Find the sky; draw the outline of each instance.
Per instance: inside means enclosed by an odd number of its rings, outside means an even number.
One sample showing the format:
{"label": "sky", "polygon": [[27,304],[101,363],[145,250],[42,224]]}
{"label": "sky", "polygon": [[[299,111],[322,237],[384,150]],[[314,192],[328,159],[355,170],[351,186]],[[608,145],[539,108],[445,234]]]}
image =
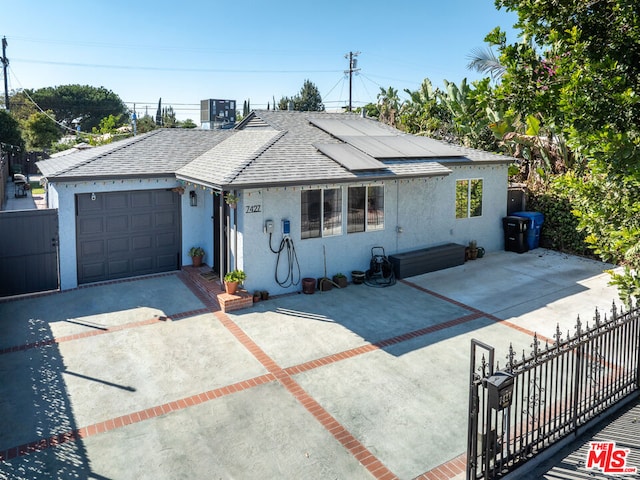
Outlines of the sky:
{"label": "sky", "polygon": [[511,28],[517,19],[515,13],[496,10],[493,0],[317,0],[192,0],[174,1],[122,0],[98,1],[4,0],[0,8],[2,19],[0,33],[8,42],[6,55],[9,60],[8,90],[33,89],[70,84],[101,86],[113,91],[131,108],[143,116],[146,108],[153,116],[161,97],[163,106],[171,105],[180,121],[189,117],[199,124],[199,102],[204,99],[235,99],[239,110],[247,99],[253,109],[262,109],[283,97],[297,95],[307,79],[316,85],[328,111],[346,106],[349,98],[348,53],[356,51],[359,71],[352,76],[352,103],[354,108],[376,100],[381,88],[393,87],[405,99],[404,89],[417,90],[425,77],[442,89],[444,79],[458,83],[465,77],[470,81],[481,78],[479,74],[468,69],[469,55],[474,48],[485,46],[483,39],[496,25],[505,30],[509,41],[517,41],[517,33]]}

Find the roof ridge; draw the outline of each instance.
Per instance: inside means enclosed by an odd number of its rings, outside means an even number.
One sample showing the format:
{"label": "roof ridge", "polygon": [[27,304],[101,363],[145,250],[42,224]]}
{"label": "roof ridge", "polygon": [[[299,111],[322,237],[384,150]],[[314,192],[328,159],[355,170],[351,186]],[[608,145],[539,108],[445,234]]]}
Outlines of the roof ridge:
{"label": "roof ridge", "polygon": [[71,166],[56,173],[56,175],[67,173],[79,167],[87,165],[111,153],[116,152],[125,148],[129,146],[137,143],[145,139],[154,135],[158,134],[163,129],[159,129],[143,134],[143,135],[131,137],[131,139],[124,139],[122,145],[117,145],[113,148],[99,154],[97,156],[93,156],[85,160]]}
{"label": "roof ridge", "polygon": [[232,183],[240,174],[244,170],[254,161],[284,136],[289,131],[285,130],[278,130],[274,128],[275,133],[276,132],[270,140],[266,142],[259,148],[241,165],[228,175],[227,179],[225,179],[225,183]]}

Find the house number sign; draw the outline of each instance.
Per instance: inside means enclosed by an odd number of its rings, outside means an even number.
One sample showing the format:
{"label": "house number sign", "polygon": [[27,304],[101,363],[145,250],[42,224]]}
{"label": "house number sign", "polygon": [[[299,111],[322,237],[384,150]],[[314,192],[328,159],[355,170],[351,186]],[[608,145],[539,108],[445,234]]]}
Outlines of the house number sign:
{"label": "house number sign", "polygon": [[261,211],[261,206],[260,204],[257,204],[253,205],[249,205],[245,206],[245,213],[249,214],[252,213],[260,213]]}

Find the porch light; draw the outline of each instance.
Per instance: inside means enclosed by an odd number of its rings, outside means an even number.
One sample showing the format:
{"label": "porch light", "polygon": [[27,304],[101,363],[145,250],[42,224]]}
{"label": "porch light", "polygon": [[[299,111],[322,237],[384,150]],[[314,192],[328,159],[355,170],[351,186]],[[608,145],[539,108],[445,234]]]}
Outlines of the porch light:
{"label": "porch light", "polygon": [[190,206],[195,207],[197,206],[197,194],[194,189],[189,193],[190,201]]}

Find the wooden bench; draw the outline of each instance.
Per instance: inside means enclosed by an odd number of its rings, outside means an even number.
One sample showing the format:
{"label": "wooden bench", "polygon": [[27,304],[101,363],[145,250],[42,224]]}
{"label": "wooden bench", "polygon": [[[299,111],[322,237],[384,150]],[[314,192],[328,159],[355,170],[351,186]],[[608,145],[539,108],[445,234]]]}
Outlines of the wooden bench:
{"label": "wooden bench", "polygon": [[465,260],[465,246],[453,243],[445,244],[417,250],[393,255],[389,256],[389,260],[393,266],[396,278],[400,279],[464,264]]}

